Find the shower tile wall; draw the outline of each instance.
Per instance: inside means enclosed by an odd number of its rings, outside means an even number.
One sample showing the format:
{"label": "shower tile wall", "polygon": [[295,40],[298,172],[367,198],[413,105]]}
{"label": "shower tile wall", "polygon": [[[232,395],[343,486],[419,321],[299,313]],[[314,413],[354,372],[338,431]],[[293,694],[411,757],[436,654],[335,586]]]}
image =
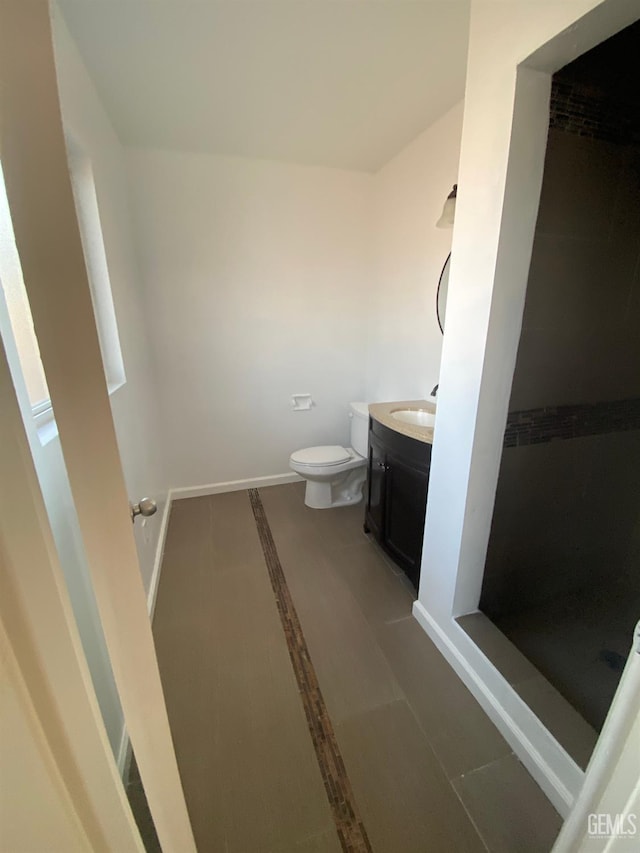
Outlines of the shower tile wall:
{"label": "shower tile wall", "polygon": [[640,313],[640,290],[638,286],[638,264],[640,245],[640,147],[579,136],[568,131],[550,130],[543,185],[533,249],[522,330],[509,410],[533,409],[541,406],[599,402],[640,396],[640,349],[637,344]]}
{"label": "shower tile wall", "polygon": [[[629,401],[621,406],[633,413],[640,398],[640,104],[632,86],[612,72],[611,47],[589,65],[588,54],[556,75],[552,92],[552,110],[543,183],[520,341],[510,403],[509,425],[522,420],[518,413],[536,409]],[[602,405],[589,410],[605,418],[596,435],[564,436],[516,447],[507,428],[480,607],[497,622],[504,617],[513,625],[513,613],[530,611],[586,588],[623,586],[640,598],[640,431],[629,424],[621,430],[619,407]],[[635,25],[625,34],[626,44],[640,48],[640,27]],[[603,67],[610,70],[605,84],[594,82]]]}

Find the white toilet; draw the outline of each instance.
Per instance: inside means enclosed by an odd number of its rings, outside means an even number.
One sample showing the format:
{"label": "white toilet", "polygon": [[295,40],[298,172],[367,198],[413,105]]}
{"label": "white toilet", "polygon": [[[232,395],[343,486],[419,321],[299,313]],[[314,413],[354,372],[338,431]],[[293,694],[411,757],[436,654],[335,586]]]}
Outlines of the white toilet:
{"label": "white toilet", "polygon": [[347,448],[340,446],[321,446],[302,449],[293,453],[290,458],[290,468],[306,480],[305,504],[312,508],[322,509],[356,504],[362,500],[362,488],[365,480],[368,450],[368,425],[369,419],[368,404],[361,402],[352,402],[350,406],[349,417],[351,421],[350,430],[350,438],[351,446]]}

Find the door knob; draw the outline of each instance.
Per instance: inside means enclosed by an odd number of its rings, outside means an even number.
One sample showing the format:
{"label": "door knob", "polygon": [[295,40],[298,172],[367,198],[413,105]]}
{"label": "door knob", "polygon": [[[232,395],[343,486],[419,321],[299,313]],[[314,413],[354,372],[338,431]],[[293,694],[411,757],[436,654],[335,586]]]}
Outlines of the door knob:
{"label": "door knob", "polygon": [[155,514],[157,510],[157,504],[153,499],[146,497],[141,499],[139,503],[130,505],[130,513],[132,522],[134,522],[136,517],[140,515],[144,517],[149,517]]}

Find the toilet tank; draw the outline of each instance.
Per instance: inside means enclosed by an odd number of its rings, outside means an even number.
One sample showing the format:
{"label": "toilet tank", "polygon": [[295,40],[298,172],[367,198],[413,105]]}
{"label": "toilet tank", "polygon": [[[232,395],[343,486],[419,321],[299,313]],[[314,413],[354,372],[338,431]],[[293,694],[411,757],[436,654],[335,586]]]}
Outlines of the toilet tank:
{"label": "toilet tank", "polygon": [[369,415],[368,404],[364,402],[351,402],[349,414],[350,422],[350,443],[352,448],[360,455],[366,458],[368,455],[368,439]]}

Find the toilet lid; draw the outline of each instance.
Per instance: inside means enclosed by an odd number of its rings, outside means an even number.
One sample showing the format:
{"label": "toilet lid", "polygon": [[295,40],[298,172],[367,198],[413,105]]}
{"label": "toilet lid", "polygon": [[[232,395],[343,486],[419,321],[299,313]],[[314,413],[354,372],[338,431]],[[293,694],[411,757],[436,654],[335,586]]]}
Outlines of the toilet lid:
{"label": "toilet lid", "polygon": [[319,466],[336,465],[349,460],[351,456],[345,448],[341,446],[317,446],[298,450],[291,455],[291,460],[297,463],[312,466]]}

